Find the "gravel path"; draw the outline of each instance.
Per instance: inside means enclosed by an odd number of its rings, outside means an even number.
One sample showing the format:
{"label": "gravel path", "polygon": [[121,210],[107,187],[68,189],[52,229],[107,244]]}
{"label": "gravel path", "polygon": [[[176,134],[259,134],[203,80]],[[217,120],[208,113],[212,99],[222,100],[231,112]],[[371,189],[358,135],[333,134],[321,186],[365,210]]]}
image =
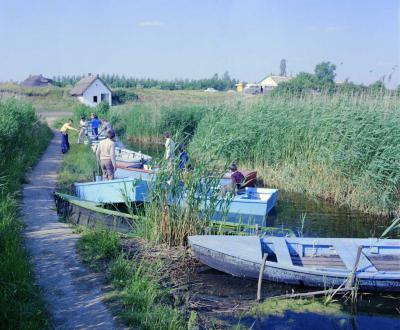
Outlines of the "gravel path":
{"label": "gravel path", "polygon": [[23,188],[23,202],[22,209],[26,227],[24,234],[27,249],[33,263],[36,280],[42,290],[52,318],[54,329],[116,329],[116,322],[102,301],[101,280],[82,265],[77,255],[76,244],[80,235],[73,234],[71,229],[67,224],[59,223],[52,195],[56,185],[57,173],[60,168],[62,158],[60,150],[60,138],[57,132],[37,165],[28,177],[28,183]]}

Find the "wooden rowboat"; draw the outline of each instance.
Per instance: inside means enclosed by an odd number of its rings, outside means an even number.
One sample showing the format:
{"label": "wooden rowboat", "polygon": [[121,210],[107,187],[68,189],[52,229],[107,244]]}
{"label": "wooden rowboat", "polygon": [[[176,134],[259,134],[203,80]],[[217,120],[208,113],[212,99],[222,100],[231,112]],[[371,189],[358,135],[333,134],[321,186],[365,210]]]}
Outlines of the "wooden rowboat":
{"label": "wooden rowboat", "polygon": [[[124,233],[131,231],[136,221],[141,221],[145,220],[143,217],[113,210],[107,209],[100,203],[84,200],[78,197],[56,192],[54,195],[56,204],[57,211],[60,217],[76,224],[86,226],[92,228],[100,227]],[[289,229],[270,227],[258,227],[241,224],[215,221],[211,221],[207,223],[206,232],[228,233],[232,235],[241,235],[258,232],[264,234],[289,237],[295,234]]]}
{"label": "wooden rowboat", "polygon": [[[131,168],[118,168],[115,174],[116,180],[85,183],[75,183],[76,195],[80,198],[96,202],[113,203],[122,203],[127,200],[135,202],[138,201],[147,201],[148,194],[151,187],[151,182],[155,180],[157,170],[150,170]],[[223,198],[215,203],[215,211],[211,219],[218,221],[225,221],[253,225],[265,226],[267,216],[274,206],[276,202],[278,193],[278,189],[260,188],[245,188],[230,200],[225,203]],[[210,199],[205,199],[204,205],[201,207],[205,210],[210,207]],[[220,186],[225,185],[228,179],[224,177],[220,181]],[[184,198],[180,203],[185,204]]]}
{"label": "wooden rowboat", "polygon": [[140,217],[133,215],[103,208],[97,203],[83,200],[75,196],[59,193],[56,192],[54,196],[56,204],[57,212],[62,218],[78,225],[86,226],[92,228],[100,227],[124,233],[126,233],[132,230],[135,221],[140,220]]}
{"label": "wooden rowboat", "polygon": [[340,238],[305,238],[283,237],[269,237],[261,238],[257,236],[191,236],[188,240],[194,254],[203,263],[218,270],[240,277],[258,278],[264,253],[268,256],[264,267],[263,279],[290,284],[318,287],[333,288],[339,287],[351,277],[353,269],[355,269],[354,275],[361,290],[400,292],[400,239],[382,239],[370,238],[366,239]]}
{"label": "wooden rowboat", "polygon": [[148,187],[147,182],[139,179],[131,178],[124,179],[119,179],[106,181],[74,183],[75,195],[84,200],[99,203],[114,203],[137,202],[143,202],[147,200],[148,194]]}

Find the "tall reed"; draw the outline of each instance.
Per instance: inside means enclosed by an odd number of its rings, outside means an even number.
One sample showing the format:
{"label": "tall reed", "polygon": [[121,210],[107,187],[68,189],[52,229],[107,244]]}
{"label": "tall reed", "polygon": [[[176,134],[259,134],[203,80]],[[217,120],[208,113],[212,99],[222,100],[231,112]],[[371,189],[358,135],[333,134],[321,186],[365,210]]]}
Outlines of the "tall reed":
{"label": "tall reed", "polygon": [[48,143],[51,137],[51,132],[47,126],[38,121],[33,108],[27,104],[10,99],[6,101],[0,101],[0,218],[0,327],[6,329],[46,329],[49,325],[39,290],[34,284],[30,265],[23,244],[21,233],[23,227],[19,213],[18,192],[26,171],[37,159]]}
{"label": "tall reed", "polygon": [[217,209],[228,203],[230,195],[222,196],[218,186],[223,173],[215,166],[216,162],[210,162],[206,160],[198,159],[190,169],[180,169],[178,156],[173,162],[168,162],[164,160],[160,160],[160,168],[154,180],[149,183],[149,202],[144,205],[145,220],[137,222],[135,230],[137,234],[151,241],[167,243],[171,246],[178,245],[184,245],[188,236],[203,233],[209,221],[212,217]]}
{"label": "tall reed", "polygon": [[[400,122],[399,98],[387,95],[361,95],[356,97],[337,95],[306,95],[299,97],[288,95],[266,96],[258,101],[250,103],[238,103],[234,106],[225,106],[207,112],[199,124],[189,150],[196,157],[210,157],[218,151],[225,160],[237,160],[243,167],[255,168],[267,184],[290,190],[317,196],[372,213],[389,214],[400,210],[398,186],[400,182],[400,133],[398,129]],[[204,147],[205,137],[210,137],[210,131],[212,136]]]}

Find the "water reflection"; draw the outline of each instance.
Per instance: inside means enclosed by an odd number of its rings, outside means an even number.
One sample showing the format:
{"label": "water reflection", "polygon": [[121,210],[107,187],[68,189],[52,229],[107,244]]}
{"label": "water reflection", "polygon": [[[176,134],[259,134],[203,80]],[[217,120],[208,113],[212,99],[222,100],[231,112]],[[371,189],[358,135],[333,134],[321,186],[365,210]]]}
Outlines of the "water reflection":
{"label": "water reflection", "polygon": [[286,311],[283,315],[271,315],[256,319],[248,317],[241,320],[241,324],[252,329],[269,329],[284,330],[289,329],[294,330],[317,329],[337,330],[338,329],[344,330],[373,329],[373,330],[382,329],[388,330],[400,329],[400,321],[399,319],[387,316],[383,317],[381,316],[377,317],[369,315],[349,315],[345,314],[341,315],[328,315],[313,313],[298,313],[290,311]]}
{"label": "water reflection", "polygon": [[[308,237],[355,237],[359,238],[372,237],[379,237],[391,221],[389,219],[375,216],[367,215],[357,211],[335,205],[315,199],[306,198],[303,194],[288,193],[283,191],[279,191],[278,198],[275,209],[270,213],[267,219],[267,226],[282,227],[290,228],[297,233],[302,231],[303,236]],[[301,219],[304,214],[305,219],[303,229]]]}

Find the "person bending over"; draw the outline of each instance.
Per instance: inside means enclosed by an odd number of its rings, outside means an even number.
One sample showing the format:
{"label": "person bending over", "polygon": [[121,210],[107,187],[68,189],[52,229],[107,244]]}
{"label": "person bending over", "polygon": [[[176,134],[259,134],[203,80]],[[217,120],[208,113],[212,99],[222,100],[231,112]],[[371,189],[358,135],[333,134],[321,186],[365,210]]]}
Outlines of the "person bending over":
{"label": "person bending over", "polygon": [[61,150],[64,155],[70,148],[68,137],[68,134],[69,130],[73,130],[78,132],[78,130],[72,126],[73,122],[73,120],[69,118],[68,122],[63,125],[60,130],[61,134]]}
{"label": "person bending over", "polygon": [[101,167],[104,180],[114,180],[114,175],[116,168],[115,143],[114,140],[116,134],[112,131],[107,131],[107,138],[101,141],[100,142],[96,151],[96,156],[99,162]]}

